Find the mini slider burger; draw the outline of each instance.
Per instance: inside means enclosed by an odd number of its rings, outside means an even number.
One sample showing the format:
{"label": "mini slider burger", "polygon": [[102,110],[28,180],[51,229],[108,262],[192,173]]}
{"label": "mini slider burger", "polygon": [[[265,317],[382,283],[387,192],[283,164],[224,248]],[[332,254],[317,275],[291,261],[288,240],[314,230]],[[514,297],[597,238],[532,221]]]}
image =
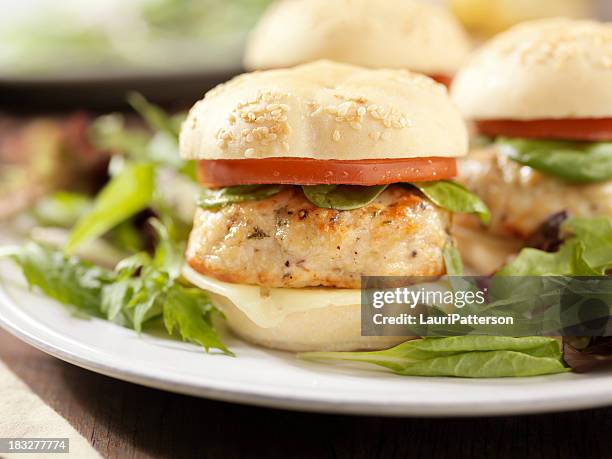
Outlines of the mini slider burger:
{"label": "mini slider burger", "polygon": [[186,279],[208,292],[237,335],[264,346],[291,351],[380,349],[405,341],[405,337],[365,337],[360,334],[360,276],[439,276],[445,274],[444,250],[454,242],[450,234],[451,210],[482,212],[482,201],[449,180],[456,174],[456,157],[466,154],[469,140],[462,118],[448,96],[445,87],[427,77],[402,70],[369,70],[344,64],[322,61],[288,69],[246,73],[212,90],[192,108],[179,136],[182,157],[197,160],[202,190],[187,251]]}
{"label": "mini slider burger", "polygon": [[469,218],[456,219],[460,226],[456,230],[465,261],[479,271],[488,272],[499,267],[507,257],[529,241],[537,230],[563,211],[570,216],[589,217],[601,215],[612,216],[612,25],[597,22],[562,19],[550,19],[523,23],[498,36],[476,53],[453,83],[452,96],[466,117],[474,120],[481,134],[489,137],[491,143],[472,152],[460,165],[460,181],[483,199],[492,211],[491,225],[486,230]]}
{"label": "mini slider burger", "polygon": [[460,23],[445,9],[439,6],[416,0],[281,0],[273,3],[249,37],[244,61],[246,68],[252,70],[288,67],[321,59],[327,59],[372,68],[399,68],[426,74],[447,85],[470,51],[470,42]]}

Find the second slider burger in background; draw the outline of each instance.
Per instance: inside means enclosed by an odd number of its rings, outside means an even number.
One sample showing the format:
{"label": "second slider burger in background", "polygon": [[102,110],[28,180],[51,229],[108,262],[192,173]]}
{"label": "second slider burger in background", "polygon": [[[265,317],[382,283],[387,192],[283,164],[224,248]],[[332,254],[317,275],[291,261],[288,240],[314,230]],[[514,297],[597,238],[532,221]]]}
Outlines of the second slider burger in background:
{"label": "second slider burger in background", "polygon": [[244,61],[246,68],[250,70],[288,67],[321,59],[327,59],[372,68],[399,68],[426,74],[445,84],[449,83],[455,73],[463,63],[471,48],[469,39],[458,21],[443,7],[416,0],[281,0],[272,4],[251,34],[248,42]]}
{"label": "second slider burger in background", "polygon": [[472,152],[460,165],[460,180],[485,201],[492,211],[491,225],[485,229],[472,219],[461,219],[457,232],[464,257],[468,263],[485,273],[497,269],[509,255],[537,238],[535,232],[544,225],[555,226],[565,214],[578,217],[612,216],[612,25],[592,21],[549,19],[524,23],[498,36],[478,51],[454,81],[452,92],[453,98],[466,117],[474,120],[480,133],[490,137],[491,143]]}
{"label": "second slider burger in background", "polygon": [[446,272],[445,254],[454,247],[450,232],[452,212],[474,212],[486,220],[487,210],[478,198],[449,180],[456,174],[456,158],[467,153],[468,137],[462,118],[448,97],[445,87],[424,76],[400,70],[371,70],[323,61],[287,69],[244,74],[212,90],[192,108],[179,136],[182,157],[197,160],[202,190],[187,251],[188,266],[184,274],[192,283],[208,291],[235,333],[250,341],[269,347],[291,351],[381,349],[408,339],[399,337],[362,337],[360,331],[360,276],[441,276]]}

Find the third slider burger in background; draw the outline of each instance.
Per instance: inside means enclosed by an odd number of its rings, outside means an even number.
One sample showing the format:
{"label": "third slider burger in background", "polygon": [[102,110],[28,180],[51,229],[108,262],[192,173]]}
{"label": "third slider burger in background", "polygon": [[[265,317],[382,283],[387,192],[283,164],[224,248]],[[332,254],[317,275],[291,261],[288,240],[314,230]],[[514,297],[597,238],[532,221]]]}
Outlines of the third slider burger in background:
{"label": "third slider burger in background", "polygon": [[212,90],[192,108],[179,136],[182,157],[197,160],[202,190],[187,251],[186,277],[199,287],[208,291],[235,333],[248,340],[269,347],[294,351],[380,349],[405,341],[405,337],[362,337],[360,331],[360,276],[440,276],[446,273],[445,253],[454,246],[450,231],[452,212],[475,212],[486,220],[487,210],[478,198],[449,180],[456,174],[456,158],[467,153],[468,137],[462,118],[448,97],[445,87],[427,77],[401,70],[374,70],[323,61],[283,70],[273,70],[242,75]]}
{"label": "third slider burger in background", "polygon": [[603,23],[563,19],[550,19],[524,23],[498,36],[478,51],[457,77],[452,87],[452,96],[466,117],[474,120],[481,134],[489,137],[491,143],[472,152],[460,165],[460,180],[483,199],[492,211],[491,225],[485,230],[475,220],[462,218],[457,231],[464,259],[479,271],[487,273],[499,267],[509,255],[536,238],[539,229],[555,223],[561,215],[581,217],[612,216],[612,25]]}
{"label": "third slider burger in background", "polygon": [[244,61],[246,68],[251,70],[288,67],[321,59],[325,59],[372,68],[391,68],[404,69],[426,74],[447,85],[466,58],[471,49],[470,41],[459,22],[443,7],[416,0],[281,0],[272,4],[249,37]]}

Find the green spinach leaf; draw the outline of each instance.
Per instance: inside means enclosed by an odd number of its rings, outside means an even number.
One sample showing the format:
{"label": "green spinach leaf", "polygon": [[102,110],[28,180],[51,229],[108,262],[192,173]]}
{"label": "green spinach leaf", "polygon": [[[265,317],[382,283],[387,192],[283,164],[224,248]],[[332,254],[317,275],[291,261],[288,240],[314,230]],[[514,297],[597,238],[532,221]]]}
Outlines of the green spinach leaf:
{"label": "green spinach leaf", "polygon": [[497,141],[501,151],[506,153],[514,161],[522,165],[528,166],[547,175],[558,177],[566,181],[576,183],[592,183],[612,180],[612,142],[586,143],[582,142],[533,140],[529,139],[514,139],[502,138]]}
{"label": "green spinach leaf", "polygon": [[389,185],[369,186],[337,185],[314,185],[312,186],[303,186],[302,188],[305,196],[310,202],[319,207],[345,211],[357,209],[366,206],[375,200]]}
{"label": "green spinach leaf", "polygon": [[461,185],[451,181],[442,180],[444,181],[426,182],[417,182],[410,184],[418,189],[435,204],[452,212],[476,214],[484,224],[488,224],[490,220],[490,213],[485,203],[477,196]]}
{"label": "green spinach leaf", "polygon": [[197,200],[197,205],[205,209],[216,210],[226,205],[243,202],[261,200],[275,195],[288,188],[283,185],[243,185],[241,186],[228,187],[217,189],[213,189],[203,188]]}
{"label": "green spinach leaf", "polygon": [[553,338],[543,337],[528,337],[522,338],[479,336],[458,336],[456,337],[419,339],[405,342],[388,350],[369,352],[313,352],[299,354],[301,358],[309,360],[328,360],[362,362],[385,367],[397,374],[408,376],[448,376],[474,378],[514,377],[544,375],[569,371],[562,362],[562,352],[558,341]]}

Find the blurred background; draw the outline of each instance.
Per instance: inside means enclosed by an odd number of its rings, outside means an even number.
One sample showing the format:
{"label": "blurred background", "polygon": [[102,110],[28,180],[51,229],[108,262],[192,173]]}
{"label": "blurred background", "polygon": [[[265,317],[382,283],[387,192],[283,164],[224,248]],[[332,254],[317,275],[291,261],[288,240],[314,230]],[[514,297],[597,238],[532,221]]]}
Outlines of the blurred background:
{"label": "blurred background", "polygon": [[464,25],[476,38],[485,39],[492,35],[501,32],[515,24],[532,19],[560,16],[580,18],[585,17],[591,17],[609,21],[612,17],[612,2],[608,0],[478,0],[447,0],[447,4]]}
{"label": "blurred background", "polygon": [[192,99],[211,86],[241,71],[241,56],[246,36],[271,0],[62,0],[1,0],[3,13],[0,17],[0,103],[18,108],[71,108],[75,103],[96,108],[113,108],[124,103],[126,89],[136,89],[157,102],[168,103],[183,99]]}
{"label": "blurred background", "polygon": [[[54,222],[67,229],[113,172],[113,158],[147,158],[175,170],[183,167],[177,154],[176,133],[183,112],[213,86],[241,72],[243,48],[249,32],[272,0],[0,0],[0,179],[0,221],[6,221],[25,210],[38,209],[38,218],[50,208],[63,218]],[[422,0],[438,3],[450,9],[472,36],[475,44],[521,21],[550,16],[593,17],[612,20],[612,0]],[[148,105],[146,98],[177,115],[168,119],[157,107]],[[133,96],[129,105],[126,96],[131,91],[136,91],[146,97]],[[58,190],[65,194],[53,195],[50,205],[45,199]],[[107,116],[110,111],[123,112]]]}
{"label": "blurred background", "polygon": [[[136,89],[152,100],[165,104],[191,100],[216,83],[240,72],[242,51],[247,34],[272,0],[18,0],[0,0],[3,13],[0,17],[0,105],[18,109],[73,108],[89,107],[101,109],[113,108],[122,105],[126,89]],[[612,1],[604,0],[428,0],[447,5],[477,40],[482,40],[523,20],[549,16],[560,16],[612,18]]]}

